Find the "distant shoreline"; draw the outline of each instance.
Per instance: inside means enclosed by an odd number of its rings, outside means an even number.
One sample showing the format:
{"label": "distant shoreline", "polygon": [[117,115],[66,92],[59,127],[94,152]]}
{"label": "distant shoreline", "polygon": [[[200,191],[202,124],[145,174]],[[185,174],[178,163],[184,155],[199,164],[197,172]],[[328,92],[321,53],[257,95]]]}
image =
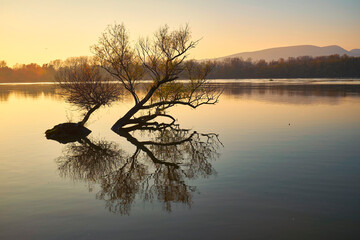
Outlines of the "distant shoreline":
{"label": "distant shoreline", "polygon": [[[331,79],[355,79],[360,78],[360,57],[354,57],[334,55],[318,57],[315,58],[307,56],[286,59],[280,59],[277,61],[267,62],[264,60],[254,62],[238,58],[226,59],[223,61],[215,63],[211,72],[207,75],[207,79],[260,79],[295,79],[293,78],[304,79],[322,78]],[[17,83],[50,82],[54,81],[58,68],[53,65],[48,65],[40,66],[36,64],[27,64],[14,69],[6,67],[0,67],[0,83]],[[180,79],[186,79],[188,76],[185,72],[177,77]],[[149,73],[145,73],[144,79],[150,78]]]}
{"label": "distant shoreline", "polygon": [[[360,84],[360,78],[270,78],[272,79],[266,78],[245,78],[241,79],[209,79],[209,82],[218,83],[245,83],[308,83],[306,84],[313,83],[325,83],[336,84],[347,83]],[[0,85],[46,85],[57,84],[53,81],[42,82],[42,81],[37,82],[4,82],[0,83]],[[142,80],[138,82],[146,83],[152,80]],[[179,79],[179,81],[190,81],[187,79]],[[117,84],[117,81],[112,82]]]}

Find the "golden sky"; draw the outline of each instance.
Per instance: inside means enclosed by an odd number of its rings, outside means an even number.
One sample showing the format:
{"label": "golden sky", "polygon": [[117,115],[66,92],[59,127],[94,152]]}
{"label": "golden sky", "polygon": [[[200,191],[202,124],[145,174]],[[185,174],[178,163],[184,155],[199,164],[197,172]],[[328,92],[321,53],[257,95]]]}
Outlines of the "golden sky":
{"label": "golden sky", "polygon": [[202,38],[197,48],[192,50],[191,57],[198,59],[219,57],[246,51],[252,51],[275,47],[310,44],[319,46],[338,45],[348,50],[360,47],[360,0],[254,0],[250,1],[236,0],[211,1],[191,0],[174,1],[170,0],[154,0],[150,1],[140,0],[127,1],[123,0],[45,0],[0,0],[0,60],[5,60],[10,67],[17,63],[47,63],[52,60],[76,56],[91,55],[90,46],[94,44],[107,25],[115,23],[124,23],[135,41],[141,36],[149,36],[161,26],[167,23],[172,29],[189,23],[194,39]]}

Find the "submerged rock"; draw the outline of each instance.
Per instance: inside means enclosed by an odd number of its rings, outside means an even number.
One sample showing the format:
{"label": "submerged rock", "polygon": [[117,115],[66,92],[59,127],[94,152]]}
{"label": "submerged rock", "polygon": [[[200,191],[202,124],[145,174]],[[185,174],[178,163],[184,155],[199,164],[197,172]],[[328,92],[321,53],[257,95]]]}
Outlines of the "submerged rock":
{"label": "submerged rock", "polygon": [[47,139],[52,139],[64,144],[66,143],[78,141],[84,138],[90,134],[91,130],[77,123],[61,123],[46,131],[45,134]]}

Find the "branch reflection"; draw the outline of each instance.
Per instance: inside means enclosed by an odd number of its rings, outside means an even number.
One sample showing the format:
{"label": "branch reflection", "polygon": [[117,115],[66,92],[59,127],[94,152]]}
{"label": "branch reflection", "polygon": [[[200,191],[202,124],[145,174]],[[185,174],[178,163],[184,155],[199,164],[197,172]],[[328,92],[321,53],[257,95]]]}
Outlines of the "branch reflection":
{"label": "branch reflection", "polygon": [[[136,198],[149,202],[159,201],[165,210],[171,213],[173,204],[179,203],[191,207],[193,195],[197,188],[188,184],[189,180],[201,177],[206,178],[217,173],[211,163],[219,157],[219,149],[223,144],[218,140],[218,135],[213,133],[203,134],[180,128],[176,125],[171,125],[160,129],[145,127],[118,132],[123,137],[136,148],[132,155],[123,150],[118,143],[101,140],[93,141],[87,138],[75,143],[66,144],[63,154],[56,160],[61,177],[68,177],[74,180],[86,181],[89,185],[89,191],[93,190],[95,185],[99,185],[100,189],[97,193],[97,198],[105,201],[107,209],[112,212],[129,215]],[[143,140],[144,136],[150,139]]]}

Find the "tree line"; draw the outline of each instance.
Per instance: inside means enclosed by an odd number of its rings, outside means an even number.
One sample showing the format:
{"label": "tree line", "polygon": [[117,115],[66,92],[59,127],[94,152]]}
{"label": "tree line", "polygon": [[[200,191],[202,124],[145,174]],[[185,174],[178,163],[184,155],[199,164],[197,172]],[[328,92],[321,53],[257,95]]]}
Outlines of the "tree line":
{"label": "tree line", "polygon": [[329,56],[314,57],[304,56],[295,58],[281,59],[269,62],[262,60],[255,62],[250,59],[246,60],[239,58],[235,58],[227,59],[221,62],[217,62],[215,67],[208,77],[212,79],[226,79],[277,78],[356,78],[360,77],[360,57],[352,57],[345,55],[341,56],[337,55],[331,55]]}
{"label": "tree line", "polygon": [[[360,57],[352,57],[345,55],[341,56],[337,55],[331,55],[329,56],[314,57],[304,56],[295,58],[281,59],[275,61],[267,62],[265,60],[253,61],[250,59],[245,60],[240,58],[231,58],[216,62],[215,66],[212,71],[208,76],[208,79],[240,79],[263,78],[360,78]],[[50,82],[54,81],[54,77],[61,66],[66,65],[75,58],[70,58],[64,61],[55,60],[41,66],[35,63],[27,64],[17,64],[12,68],[8,67],[5,61],[0,61],[0,83],[15,82]],[[144,74],[143,79],[151,79],[150,74]],[[187,75],[181,75],[180,78],[185,79]]]}
{"label": "tree line", "polygon": [[0,61],[0,83],[11,83],[16,82],[14,83],[41,82],[50,82],[54,81],[54,77],[56,72],[56,70],[53,64],[54,61],[48,64],[44,64],[41,66],[35,63],[25,64],[15,64],[12,68],[8,67],[6,61]]}

